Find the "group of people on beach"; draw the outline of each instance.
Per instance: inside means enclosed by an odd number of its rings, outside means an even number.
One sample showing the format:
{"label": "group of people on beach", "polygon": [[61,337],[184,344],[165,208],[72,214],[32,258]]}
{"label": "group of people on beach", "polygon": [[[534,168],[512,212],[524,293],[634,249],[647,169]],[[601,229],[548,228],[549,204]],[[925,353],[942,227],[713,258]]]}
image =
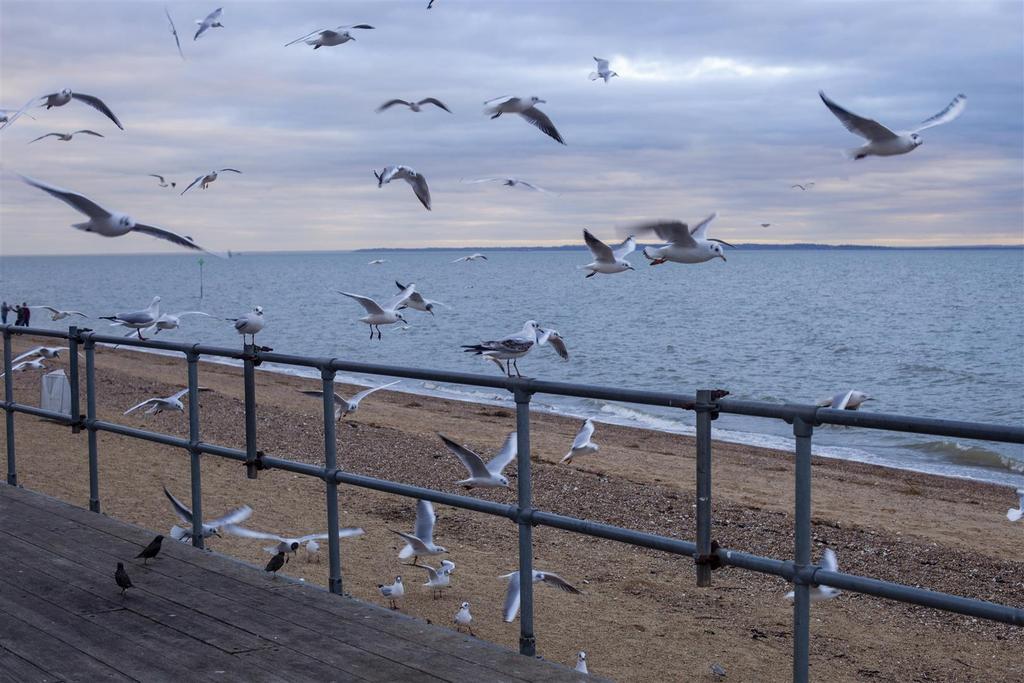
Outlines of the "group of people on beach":
{"label": "group of people on beach", "polygon": [[26,301],[20,305],[16,304],[12,306],[5,301],[0,304],[0,319],[6,326],[9,313],[13,310],[16,315],[15,326],[29,326],[31,313]]}

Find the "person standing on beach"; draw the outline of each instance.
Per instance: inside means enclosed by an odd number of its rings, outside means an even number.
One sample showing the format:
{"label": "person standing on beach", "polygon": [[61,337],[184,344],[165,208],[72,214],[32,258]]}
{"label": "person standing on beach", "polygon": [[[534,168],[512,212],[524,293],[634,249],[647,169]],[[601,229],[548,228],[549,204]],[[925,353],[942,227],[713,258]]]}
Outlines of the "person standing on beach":
{"label": "person standing on beach", "polygon": [[23,326],[29,327],[30,322],[30,309],[27,305],[27,302],[23,302],[22,306],[23,316]]}
{"label": "person standing on beach", "polygon": [[7,318],[11,308],[5,299],[0,306],[0,320],[5,326],[7,323]]}
{"label": "person standing on beach", "polygon": [[23,311],[21,306],[16,304],[14,308],[16,316],[15,326],[21,326],[23,321]]}

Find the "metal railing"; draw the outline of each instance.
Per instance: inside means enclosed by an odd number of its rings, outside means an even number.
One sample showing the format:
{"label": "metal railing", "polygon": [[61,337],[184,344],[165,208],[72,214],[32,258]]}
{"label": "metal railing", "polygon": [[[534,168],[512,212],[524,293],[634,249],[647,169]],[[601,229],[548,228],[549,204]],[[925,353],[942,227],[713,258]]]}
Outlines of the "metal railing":
{"label": "metal railing", "polygon": [[[3,408],[6,416],[7,484],[17,485],[14,414],[23,413],[57,421],[88,434],[90,510],[100,512],[97,433],[103,431],[184,449],[189,453],[191,467],[192,543],[202,549],[201,455],[212,455],[244,462],[248,478],[256,478],[260,470],[279,469],[324,480],[327,516],[330,592],[342,593],[337,487],[339,483],[381,491],[506,518],[518,524],[520,587],[520,653],[531,656],[536,654],[533,620],[532,527],[541,525],[695,558],[697,586],[711,586],[711,571],[724,565],[777,576],[794,583],[793,632],[793,681],[804,683],[809,675],[809,592],[811,584],[824,584],[846,590],[1024,627],[1024,609],[825,569],[811,562],[811,445],[814,426],[827,424],[1024,444],[1024,427],[914,417],[724,398],[727,392],[700,390],[691,395],[430,370],[282,354],[247,344],[241,350],[215,346],[106,336],[72,326],[67,332],[3,325],[5,378],[11,378],[12,335],[30,335],[68,340],[72,416],[14,402],[11,382],[5,380]],[[535,509],[532,504],[529,403],[534,394],[558,395],[678,408],[696,412],[696,541],[692,542]],[[338,371],[503,389],[513,394],[518,435],[518,504],[509,505],[347,472],[337,466],[333,384]],[[793,560],[774,559],[720,547],[712,540],[711,423],[721,412],[781,420],[791,423],[795,440],[795,547]],[[101,343],[183,353],[188,366],[189,439],[96,419],[95,345]],[[263,454],[257,447],[255,367],[264,362],[318,369],[323,383],[324,467]],[[198,362],[202,356],[236,359],[243,363],[245,427],[245,450],[229,448],[200,440]],[[81,345],[85,358],[86,414],[82,416],[79,404],[80,372],[78,354]]]}

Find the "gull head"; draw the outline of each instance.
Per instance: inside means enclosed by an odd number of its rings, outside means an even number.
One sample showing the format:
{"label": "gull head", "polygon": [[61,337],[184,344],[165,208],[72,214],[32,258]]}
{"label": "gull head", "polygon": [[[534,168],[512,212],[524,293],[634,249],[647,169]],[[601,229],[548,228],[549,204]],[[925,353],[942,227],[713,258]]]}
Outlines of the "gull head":
{"label": "gull head", "polygon": [[468,609],[470,605],[470,603],[468,602],[462,602],[461,604],[461,608],[464,609]]}
{"label": "gull head", "polygon": [[911,133],[910,138],[915,147],[919,146],[923,144],[923,140],[920,135],[916,133]]}
{"label": "gull head", "polygon": [[533,104],[542,103],[546,103],[546,100],[544,100],[536,96],[532,96],[531,95],[530,100]]}
{"label": "gull head", "polygon": [[497,475],[496,479],[502,486],[506,488],[510,488],[510,484],[508,478],[503,475]]}
{"label": "gull head", "polygon": [[394,314],[396,315],[397,320],[398,320],[404,323],[407,323],[406,319],[399,313]]}
{"label": "gull head", "polygon": [[716,243],[712,243],[710,246],[711,251],[715,253],[717,257],[727,262],[724,252],[723,248],[720,244]]}
{"label": "gull head", "polygon": [[587,656],[585,651],[579,651],[577,655],[578,659],[578,662],[585,661],[586,661]]}
{"label": "gull head", "polygon": [[60,91],[60,95],[65,98],[70,98],[72,94],[72,93],[71,89],[65,88]]}
{"label": "gull head", "polygon": [[434,306],[433,303],[426,303],[425,306],[426,311],[430,313],[433,317],[434,313],[433,310]]}
{"label": "gull head", "polygon": [[297,551],[299,544],[298,542],[292,542],[289,547],[290,547],[291,551]]}
{"label": "gull head", "polygon": [[254,307],[253,312],[257,315],[262,316],[263,314],[263,309],[262,307],[258,305]]}
{"label": "gull head", "polygon": [[117,225],[125,230],[129,230],[135,226],[135,222],[133,218],[125,214],[120,214],[116,220]]}

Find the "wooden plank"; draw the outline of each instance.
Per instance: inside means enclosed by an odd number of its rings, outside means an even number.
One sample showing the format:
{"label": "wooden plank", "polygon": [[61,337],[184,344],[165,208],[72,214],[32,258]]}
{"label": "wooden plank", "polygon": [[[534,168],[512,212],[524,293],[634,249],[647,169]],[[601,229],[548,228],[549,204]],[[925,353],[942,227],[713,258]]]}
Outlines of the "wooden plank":
{"label": "wooden plank", "polygon": [[0,646],[0,683],[50,683],[62,680],[55,675],[49,673],[4,647]]}
{"label": "wooden plank", "polygon": [[59,667],[59,674],[63,679],[71,681],[131,681],[127,676],[95,659],[69,646],[60,640],[36,628],[0,608],[0,646],[31,662],[44,663],[48,667]]}

